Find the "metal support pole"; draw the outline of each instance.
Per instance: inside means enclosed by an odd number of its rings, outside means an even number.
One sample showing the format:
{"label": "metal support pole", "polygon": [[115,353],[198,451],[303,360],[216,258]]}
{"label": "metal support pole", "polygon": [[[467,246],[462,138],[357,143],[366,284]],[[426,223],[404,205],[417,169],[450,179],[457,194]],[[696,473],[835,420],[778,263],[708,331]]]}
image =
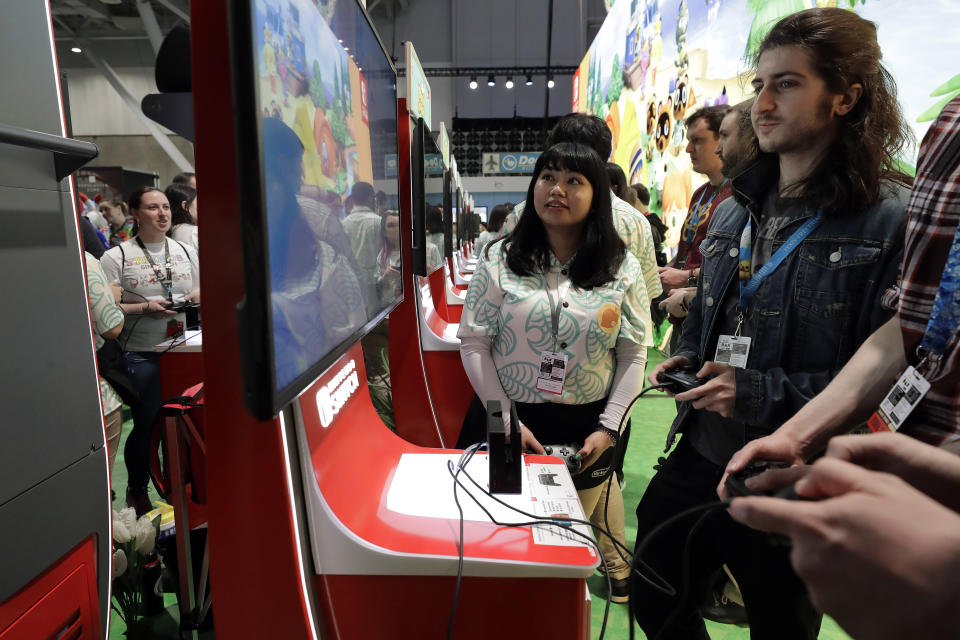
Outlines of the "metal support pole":
{"label": "metal support pole", "polygon": [[90,61],[103,75],[132,111],[140,120],[161,147],[182,172],[194,172],[193,166],[154,121],[148,118],[143,112],[138,102],[130,92],[123,84],[113,69],[97,54],[93,50],[90,42],[77,36],[63,21],[54,16],[64,33],[74,36],[76,44],[81,47],[84,54]]}
{"label": "metal support pole", "polygon": [[188,24],[190,24],[190,17],[188,13],[183,11],[170,0],[157,0],[160,4],[176,15],[181,19]]}
{"label": "metal support pole", "polygon": [[554,0],[547,0],[548,4],[548,22],[547,45],[546,67],[545,88],[545,108],[543,125],[545,133],[548,128],[550,100],[550,91],[549,82],[551,78],[550,70],[551,60],[552,38],[553,10]]}
{"label": "metal support pole", "polygon": [[149,0],[137,0],[136,5],[139,14],[144,25],[145,30],[150,41],[155,54],[159,52],[163,39],[155,14]]}
{"label": "metal support pole", "polygon": [[85,55],[101,72],[115,90],[146,127],[161,147],[182,172],[194,172],[193,166],[155,122],[149,119],[142,111],[139,104],[114,71],[106,62],[93,52],[88,42],[84,42],[81,46]]}

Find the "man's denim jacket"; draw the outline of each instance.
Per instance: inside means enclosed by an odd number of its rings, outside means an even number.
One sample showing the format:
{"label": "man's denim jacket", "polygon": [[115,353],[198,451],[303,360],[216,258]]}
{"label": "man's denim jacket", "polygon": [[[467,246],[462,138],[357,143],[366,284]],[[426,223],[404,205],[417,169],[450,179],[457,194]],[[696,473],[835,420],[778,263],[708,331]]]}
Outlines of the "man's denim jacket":
{"label": "man's denim jacket", "polygon": [[[736,394],[732,419],[745,425],[748,439],[771,433],[825,387],[861,345],[879,327],[891,317],[892,311],[880,305],[885,290],[896,282],[905,236],[905,209],[910,190],[888,182],[881,187],[881,198],[873,207],[859,214],[832,215],[825,211],[822,223],[765,279],[753,297],[748,313],[754,330],[746,369],[735,369]],[[711,216],[707,233],[700,247],[703,259],[698,286],[682,328],[682,338],[675,355],[687,356],[697,367],[715,356],[705,352],[716,344],[717,319],[725,296],[731,287],[738,293],[739,242],[749,214],[754,228],[759,228],[758,220],[766,191],[776,187],[778,168],[767,159],[751,166],[733,180],[735,198],[725,200]],[[690,403],[682,403],[667,440],[668,449],[692,412]],[[773,252],[809,217],[803,216],[780,230],[774,240]]]}

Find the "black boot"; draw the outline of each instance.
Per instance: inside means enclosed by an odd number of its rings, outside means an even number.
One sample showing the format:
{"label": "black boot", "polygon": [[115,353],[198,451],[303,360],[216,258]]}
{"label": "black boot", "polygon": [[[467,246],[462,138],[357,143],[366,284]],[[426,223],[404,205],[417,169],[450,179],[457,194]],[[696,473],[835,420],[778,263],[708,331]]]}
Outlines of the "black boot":
{"label": "black boot", "polygon": [[139,487],[128,486],[126,493],[126,503],[128,507],[133,507],[138,518],[153,509],[153,505],[148,496],[147,490],[147,486]]}

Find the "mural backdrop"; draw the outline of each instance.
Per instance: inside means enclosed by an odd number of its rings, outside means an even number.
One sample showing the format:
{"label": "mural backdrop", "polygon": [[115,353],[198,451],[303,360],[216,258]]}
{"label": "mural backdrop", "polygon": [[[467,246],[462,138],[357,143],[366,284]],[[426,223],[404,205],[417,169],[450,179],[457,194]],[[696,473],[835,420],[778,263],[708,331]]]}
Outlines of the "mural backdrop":
{"label": "mural backdrop", "polygon": [[[885,64],[898,83],[899,100],[918,142],[945,103],[960,92],[960,63],[954,53],[960,38],[960,3],[951,0],[781,0],[615,0],[606,19],[582,61],[573,81],[573,111],[587,112],[604,118],[613,135],[614,149],[611,159],[623,168],[631,183],[642,182],[651,190],[653,210],[660,212],[671,231],[667,239],[674,245],[693,190],[705,180],[692,172],[686,148],[684,117],[704,105],[736,103],[750,96],[750,57],[774,22],[791,13],[815,6],[844,7],[877,24]],[[906,170],[912,173],[917,148],[903,149],[902,159]]]}

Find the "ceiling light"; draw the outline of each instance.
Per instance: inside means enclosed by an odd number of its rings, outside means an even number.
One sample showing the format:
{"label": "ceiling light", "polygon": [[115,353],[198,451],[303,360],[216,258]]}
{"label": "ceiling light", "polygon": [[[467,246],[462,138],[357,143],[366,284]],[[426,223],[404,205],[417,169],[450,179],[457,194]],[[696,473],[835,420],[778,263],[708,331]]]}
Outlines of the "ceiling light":
{"label": "ceiling light", "polygon": [[490,74],[492,75],[488,75],[487,81],[487,85],[490,87],[494,87],[496,85],[496,81],[495,80],[494,75]]}
{"label": "ceiling light", "polygon": [[533,81],[531,73],[526,75],[525,85],[527,86],[531,86],[533,85]]}
{"label": "ceiling light", "polygon": [[345,46],[343,47],[345,51],[349,51],[349,47]]}
{"label": "ceiling light", "polygon": [[82,53],[82,52],[81,48],[77,47],[72,47],[71,50],[74,53]]}
{"label": "ceiling light", "polygon": [[469,84],[470,89],[474,90],[476,89],[478,85],[476,76],[471,76],[471,78]]}
{"label": "ceiling light", "polygon": [[514,82],[512,78],[512,76],[508,76],[506,80],[505,85],[506,89],[512,89],[514,86]]}
{"label": "ceiling light", "polygon": [[547,84],[548,88],[552,88],[551,89],[555,86],[555,83],[552,77],[552,76],[548,78]]}

